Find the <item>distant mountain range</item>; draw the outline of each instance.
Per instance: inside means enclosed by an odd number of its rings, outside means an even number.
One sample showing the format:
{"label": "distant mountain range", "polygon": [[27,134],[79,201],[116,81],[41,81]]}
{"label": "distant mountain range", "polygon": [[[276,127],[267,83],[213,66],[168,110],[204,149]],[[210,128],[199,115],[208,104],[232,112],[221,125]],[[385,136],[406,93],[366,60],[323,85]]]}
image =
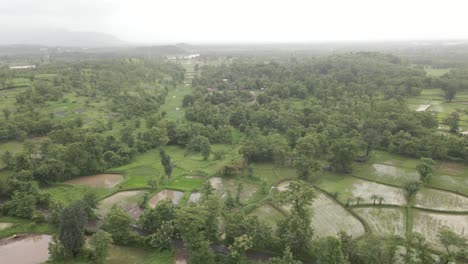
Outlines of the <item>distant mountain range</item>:
{"label": "distant mountain range", "polygon": [[112,35],[98,32],[81,32],[58,29],[56,30],[16,30],[0,31],[0,45],[40,45],[52,47],[60,46],[63,47],[112,47],[125,46],[129,44]]}

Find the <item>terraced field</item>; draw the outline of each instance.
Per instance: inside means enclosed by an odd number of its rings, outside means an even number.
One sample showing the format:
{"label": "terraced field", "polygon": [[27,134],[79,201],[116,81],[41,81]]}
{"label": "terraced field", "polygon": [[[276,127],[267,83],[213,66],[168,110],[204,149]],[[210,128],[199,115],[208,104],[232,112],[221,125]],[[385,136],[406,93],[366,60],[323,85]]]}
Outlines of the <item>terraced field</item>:
{"label": "terraced field", "polygon": [[319,192],[311,207],[313,213],[311,225],[314,231],[314,237],[336,236],[340,231],[344,231],[354,237],[358,237],[365,234],[365,230],[363,224],[349,212],[326,195]]}
{"label": "terraced field", "polygon": [[431,245],[433,247],[439,250],[443,250],[442,246],[437,238],[438,232],[444,228],[447,228],[468,239],[468,215],[455,215],[436,213],[432,213],[419,210],[414,210],[413,215],[413,232],[417,232],[423,234]]}
{"label": "terraced field", "polygon": [[404,209],[398,208],[389,208],[367,207],[361,207],[353,209],[353,210],[366,221],[370,228],[372,232],[377,234],[392,235],[396,235],[404,237],[406,229],[405,230],[406,217]]}
{"label": "terraced field", "polygon": [[100,201],[97,211],[99,216],[103,217],[109,212],[111,208],[114,204],[120,207],[131,215],[136,219],[138,218],[141,213],[140,205],[143,199],[143,197],[146,191],[140,190],[134,191],[125,191],[119,192],[108,197]]}
{"label": "terraced field", "polygon": [[234,179],[227,179],[218,177],[210,178],[210,184],[214,189],[216,194],[222,198],[224,198],[230,193],[234,197],[236,196],[238,188],[241,183],[240,201],[244,203],[245,202],[254,197],[258,190],[258,187],[254,184],[246,182],[242,182]]}
{"label": "terraced field", "polygon": [[466,197],[448,192],[432,189],[426,188],[417,193],[415,201],[415,205],[419,207],[444,211],[461,211],[468,212],[468,198]]}

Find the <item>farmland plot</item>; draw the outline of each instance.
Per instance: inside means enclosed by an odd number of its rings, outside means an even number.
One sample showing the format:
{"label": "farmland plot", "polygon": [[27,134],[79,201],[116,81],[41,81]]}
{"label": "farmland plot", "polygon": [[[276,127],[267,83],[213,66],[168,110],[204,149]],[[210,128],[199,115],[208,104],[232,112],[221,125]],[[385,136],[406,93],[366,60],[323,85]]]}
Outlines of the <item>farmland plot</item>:
{"label": "farmland plot", "polygon": [[314,236],[319,237],[332,236],[336,236],[340,231],[344,231],[354,237],[358,237],[365,234],[365,230],[363,224],[356,218],[333,200],[324,194],[319,192],[312,205],[312,220],[311,225],[314,230]]}
{"label": "farmland plot", "polygon": [[425,236],[431,246],[437,249],[442,250],[442,246],[438,240],[437,237],[439,231],[446,227],[450,230],[468,239],[468,215],[454,215],[439,213],[432,213],[426,212],[419,210],[414,210],[413,227],[413,232],[417,232]]}
{"label": "farmland plot", "polygon": [[448,192],[432,189],[427,189],[427,188],[420,191],[416,196],[415,205],[421,207],[431,209],[451,211],[468,211],[468,199],[466,197]]}
{"label": "farmland plot", "polygon": [[396,235],[404,237],[405,233],[405,214],[403,209],[397,208],[387,208],[365,207],[355,208],[354,211],[360,215],[368,224],[373,232],[377,234],[390,235]]}

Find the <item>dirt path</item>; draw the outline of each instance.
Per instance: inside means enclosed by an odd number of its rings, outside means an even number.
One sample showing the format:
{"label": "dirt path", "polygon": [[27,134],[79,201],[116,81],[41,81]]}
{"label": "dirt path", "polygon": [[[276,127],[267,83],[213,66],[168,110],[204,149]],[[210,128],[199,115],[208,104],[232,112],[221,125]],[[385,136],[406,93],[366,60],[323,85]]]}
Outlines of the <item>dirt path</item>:
{"label": "dirt path", "polygon": [[175,240],[174,243],[175,250],[176,252],[174,260],[174,264],[187,264],[188,262],[187,263],[189,253],[182,240]]}

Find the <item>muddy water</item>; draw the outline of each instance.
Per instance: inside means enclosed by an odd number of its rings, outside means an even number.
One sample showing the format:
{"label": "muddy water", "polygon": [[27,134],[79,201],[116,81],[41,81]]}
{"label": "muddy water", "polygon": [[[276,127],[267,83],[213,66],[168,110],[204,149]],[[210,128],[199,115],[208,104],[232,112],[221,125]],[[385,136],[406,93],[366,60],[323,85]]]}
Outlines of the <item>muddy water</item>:
{"label": "muddy water", "polygon": [[201,193],[197,192],[193,192],[195,193],[191,193],[190,197],[189,195],[189,199],[188,201],[192,203],[196,203],[200,201],[201,197]]}
{"label": "muddy water", "polygon": [[9,238],[0,240],[0,263],[23,264],[35,264],[45,262],[48,258],[48,245],[51,240],[51,236],[47,235],[24,235],[24,237],[16,238],[17,239]]}
{"label": "muddy water", "polygon": [[73,179],[65,182],[65,183],[69,184],[86,185],[91,187],[102,188],[110,188],[114,187],[118,184],[123,180],[123,176],[118,174],[95,174],[97,175],[86,176]]}
{"label": "muddy water", "polygon": [[184,193],[179,191],[166,190],[162,190],[151,198],[149,202],[151,207],[153,208],[161,201],[167,199],[171,200],[174,205],[177,205],[183,197]]}

